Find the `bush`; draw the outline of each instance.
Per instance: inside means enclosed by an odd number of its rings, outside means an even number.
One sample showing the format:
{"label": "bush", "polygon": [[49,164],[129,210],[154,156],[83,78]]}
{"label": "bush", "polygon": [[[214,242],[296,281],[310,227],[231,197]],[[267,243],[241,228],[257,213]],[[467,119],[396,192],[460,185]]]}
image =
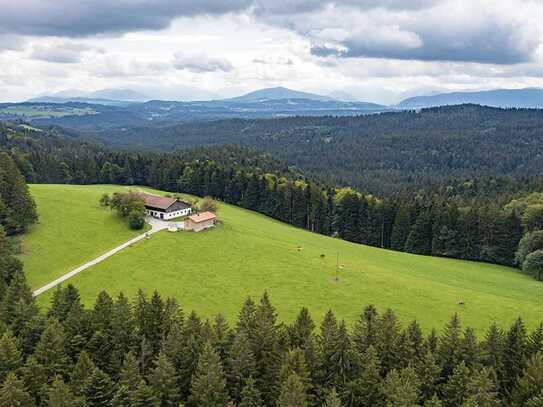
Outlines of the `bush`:
{"label": "bush", "polygon": [[209,211],[214,212],[216,212],[218,207],[217,202],[210,197],[206,195],[198,204],[198,210],[201,212]]}
{"label": "bush", "polygon": [[130,228],[134,230],[137,230],[142,229],[145,223],[145,217],[142,213],[141,211],[134,210],[129,213],[128,218],[128,223]]}
{"label": "bush", "polygon": [[523,264],[523,271],[526,273],[531,275],[538,280],[541,281],[543,280],[543,250],[537,250],[527,255],[525,260]]}
{"label": "bush", "polygon": [[523,237],[519,243],[518,249],[515,256],[516,263],[521,266],[524,262],[527,256],[531,253],[537,250],[543,250],[543,230],[539,230],[537,231],[528,233]]}
{"label": "bush", "polygon": [[111,199],[109,195],[110,194],[104,193],[100,199],[100,205],[105,207],[110,205]]}

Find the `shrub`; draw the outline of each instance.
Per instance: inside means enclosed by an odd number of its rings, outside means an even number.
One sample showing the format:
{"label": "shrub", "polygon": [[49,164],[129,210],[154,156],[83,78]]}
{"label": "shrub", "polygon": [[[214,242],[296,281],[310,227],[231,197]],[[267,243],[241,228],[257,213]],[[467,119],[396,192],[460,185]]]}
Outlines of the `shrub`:
{"label": "shrub", "polygon": [[145,217],[142,213],[142,212],[135,210],[134,210],[129,213],[128,218],[128,223],[130,228],[134,230],[137,230],[142,229],[145,223]]}

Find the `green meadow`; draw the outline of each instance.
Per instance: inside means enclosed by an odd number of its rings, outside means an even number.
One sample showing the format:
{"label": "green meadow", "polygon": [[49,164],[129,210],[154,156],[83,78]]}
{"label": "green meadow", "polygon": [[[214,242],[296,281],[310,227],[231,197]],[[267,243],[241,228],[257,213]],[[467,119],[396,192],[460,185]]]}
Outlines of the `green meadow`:
{"label": "green meadow", "polygon": [[[150,294],[155,288],[165,296],[175,296],[186,311],[193,310],[206,317],[221,312],[230,320],[235,319],[242,303],[247,296],[259,297],[266,289],[282,320],[291,321],[302,306],[308,307],[317,322],[329,308],[340,318],[353,322],[366,304],[374,304],[381,310],[392,307],[403,322],[417,319],[424,329],[441,328],[454,313],[459,313],[464,324],[471,326],[481,334],[493,320],[505,326],[521,315],[531,328],[543,320],[543,285],[511,268],[487,264],[440,258],[420,256],[369,247],[311,233],[234,206],[221,205],[218,213],[221,224],[216,228],[202,233],[162,231],[69,280],[78,288],[85,303],[90,306],[101,289],[115,295],[122,291],[131,296],[140,288]],[[102,208],[97,203],[101,193],[119,191],[126,187],[102,186],[31,185],[31,191],[37,202],[41,222],[24,238],[24,261],[29,282],[34,289],[130,238],[134,233],[108,209]],[[43,307],[49,303],[52,291],[38,298]],[[335,278],[338,254],[340,267],[339,280]]]}

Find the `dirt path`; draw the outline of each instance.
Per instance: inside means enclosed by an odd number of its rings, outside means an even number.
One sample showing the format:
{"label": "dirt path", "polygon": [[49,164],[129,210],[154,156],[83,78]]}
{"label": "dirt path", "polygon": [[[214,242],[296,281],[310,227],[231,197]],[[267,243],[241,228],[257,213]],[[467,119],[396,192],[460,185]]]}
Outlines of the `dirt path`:
{"label": "dirt path", "polygon": [[161,220],[150,217],[148,217],[146,221],[151,226],[151,230],[132,239],[120,245],[98,257],[89,261],[49,283],[33,291],[33,296],[36,297],[53,288],[72,277],[93,266],[110,257],[133,244],[143,239],[152,234],[168,228],[169,223]]}

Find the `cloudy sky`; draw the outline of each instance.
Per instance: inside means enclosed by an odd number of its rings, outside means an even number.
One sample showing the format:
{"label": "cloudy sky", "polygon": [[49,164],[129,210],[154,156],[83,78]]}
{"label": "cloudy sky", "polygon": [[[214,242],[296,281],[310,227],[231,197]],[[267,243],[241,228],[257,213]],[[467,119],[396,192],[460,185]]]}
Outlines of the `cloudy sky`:
{"label": "cloudy sky", "polygon": [[326,94],[336,91],[347,92],[363,100],[391,104],[407,96],[450,90],[532,87],[543,87],[543,1],[537,0],[146,0],[0,0],[0,100],[13,101],[67,89],[96,90],[104,88],[131,88],[155,98],[184,100],[227,97],[264,87],[279,86]]}

